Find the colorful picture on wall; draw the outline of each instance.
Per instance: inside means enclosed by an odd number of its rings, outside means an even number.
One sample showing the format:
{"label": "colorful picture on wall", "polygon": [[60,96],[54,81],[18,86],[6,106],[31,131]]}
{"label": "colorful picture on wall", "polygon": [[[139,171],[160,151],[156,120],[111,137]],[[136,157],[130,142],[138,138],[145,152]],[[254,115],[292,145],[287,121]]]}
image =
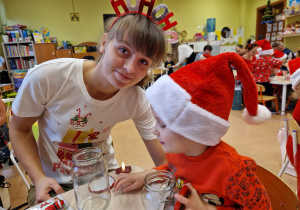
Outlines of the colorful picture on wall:
{"label": "colorful picture on wall", "polygon": [[271,36],[271,41],[275,41],[276,39],[276,32],[273,32]]}
{"label": "colorful picture on wall", "polygon": [[[281,37],[277,37],[277,40],[281,40],[282,38]],[[281,32],[278,32],[277,35],[280,35]]]}
{"label": "colorful picture on wall", "polygon": [[282,21],[278,23],[278,31],[282,31],[283,29],[283,21]]}
{"label": "colorful picture on wall", "polygon": [[299,12],[300,7],[299,9],[300,6],[300,0],[290,0],[289,2],[289,6],[290,14],[300,13]]}
{"label": "colorful picture on wall", "polygon": [[273,23],[273,31],[277,31],[277,28],[278,24],[277,23]]}
{"label": "colorful picture on wall", "polygon": [[266,33],[266,40],[269,41],[270,41],[270,33]]}
{"label": "colorful picture on wall", "polygon": [[267,24],[267,32],[271,32],[272,30],[272,24]]}

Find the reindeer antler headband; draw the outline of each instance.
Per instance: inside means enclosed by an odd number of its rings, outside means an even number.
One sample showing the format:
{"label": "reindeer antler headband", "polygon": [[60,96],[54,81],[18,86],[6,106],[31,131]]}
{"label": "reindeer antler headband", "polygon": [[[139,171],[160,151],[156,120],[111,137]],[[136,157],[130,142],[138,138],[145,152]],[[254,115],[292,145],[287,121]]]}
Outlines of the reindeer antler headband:
{"label": "reindeer antler headband", "polygon": [[[136,0],[136,5],[133,7],[130,0],[126,0],[126,4],[123,0],[110,0],[112,6],[116,13],[117,17],[116,19],[111,26],[112,27],[117,20],[119,18],[125,15],[130,14],[139,14],[143,15],[152,20],[155,24],[159,25],[163,23],[166,25],[162,28],[165,32],[164,31],[165,35],[170,35],[174,38],[166,40],[170,43],[174,43],[178,40],[178,36],[176,32],[174,31],[166,31],[177,24],[177,21],[171,22],[170,23],[170,19],[173,15],[173,12],[170,13],[167,6],[164,4],[160,4],[153,9],[155,2],[155,0],[149,0],[151,1],[143,0]],[[164,12],[158,17],[156,17],[157,12],[161,9],[164,9]],[[147,14],[143,12],[143,8],[146,6],[148,7]],[[122,13],[120,12],[119,7],[120,6],[123,8],[124,12]]]}

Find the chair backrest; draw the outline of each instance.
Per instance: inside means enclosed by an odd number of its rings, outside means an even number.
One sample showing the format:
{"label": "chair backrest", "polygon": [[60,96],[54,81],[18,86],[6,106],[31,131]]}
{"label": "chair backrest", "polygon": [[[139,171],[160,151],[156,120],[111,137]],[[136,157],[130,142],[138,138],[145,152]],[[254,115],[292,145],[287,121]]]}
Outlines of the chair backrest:
{"label": "chair backrest", "polygon": [[256,84],[258,92],[263,93],[261,92],[265,92],[265,87],[263,85],[257,84]]}
{"label": "chair backrest", "polygon": [[294,130],[298,133],[297,134],[299,133],[299,135],[297,135],[297,141],[299,145],[300,143],[300,128],[298,124],[294,119],[292,115],[289,113],[287,114],[288,124],[289,134],[292,135],[292,131]]}
{"label": "chair backrest", "polygon": [[261,166],[257,165],[257,169],[256,174],[257,176],[263,184],[269,196],[272,207],[273,210],[298,210],[299,206],[299,202],[298,198],[291,188],[281,179],[271,172]]}

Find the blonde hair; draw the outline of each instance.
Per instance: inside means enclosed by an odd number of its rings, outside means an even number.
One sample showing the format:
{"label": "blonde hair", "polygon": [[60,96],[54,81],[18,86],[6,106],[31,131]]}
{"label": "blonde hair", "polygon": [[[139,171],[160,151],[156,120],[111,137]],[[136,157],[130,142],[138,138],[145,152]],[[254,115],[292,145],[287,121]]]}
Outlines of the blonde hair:
{"label": "blonde hair", "polygon": [[[151,68],[159,67],[165,58],[166,50],[166,42],[163,30],[151,20],[143,15],[137,14],[129,14],[124,16],[120,17],[115,21],[115,17],[108,19],[105,24],[105,31],[108,32],[107,39],[107,43],[115,38],[118,41],[123,41],[125,35],[127,35],[127,40],[126,40],[133,49],[144,54],[152,60]],[[152,78],[147,74],[140,82],[135,85],[139,86],[143,86]]]}

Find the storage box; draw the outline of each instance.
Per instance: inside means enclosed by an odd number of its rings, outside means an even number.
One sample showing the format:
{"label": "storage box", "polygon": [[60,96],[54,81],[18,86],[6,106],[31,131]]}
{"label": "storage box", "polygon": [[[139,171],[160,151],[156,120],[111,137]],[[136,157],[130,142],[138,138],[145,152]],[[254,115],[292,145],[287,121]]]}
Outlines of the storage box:
{"label": "storage box", "polygon": [[74,46],[74,53],[86,53],[87,51],[87,50],[86,46]]}

